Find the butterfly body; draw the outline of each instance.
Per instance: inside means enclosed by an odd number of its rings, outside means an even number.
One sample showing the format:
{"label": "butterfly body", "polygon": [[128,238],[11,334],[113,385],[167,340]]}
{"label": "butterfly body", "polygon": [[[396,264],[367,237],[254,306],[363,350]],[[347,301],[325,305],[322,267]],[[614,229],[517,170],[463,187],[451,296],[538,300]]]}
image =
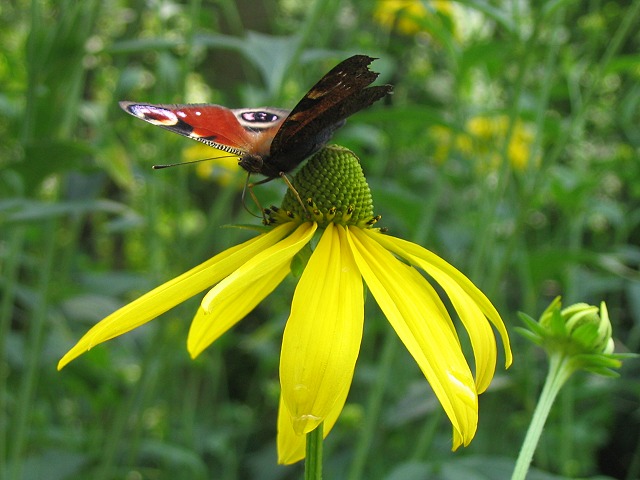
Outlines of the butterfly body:
{"label": "butterfly body", "polygon": [[140,119],[203,143],[238,157],[238,164],[250,173],[259,173],[269,178],[274,178],[293,169],[306,158],[320,150],[330,139],[336,129],[343,125],[347,117],[368,106],[391,92],[392,87],[388,85],[368,87],[379,75],[367,69],[373,58],[362,55],[356,55],[340,63],[320,80],[291,111],[272,107],[229,109],[220,105],[206,104],[172,105],[143,104],[131,102],[120,102],[120,106],[127,112]]}

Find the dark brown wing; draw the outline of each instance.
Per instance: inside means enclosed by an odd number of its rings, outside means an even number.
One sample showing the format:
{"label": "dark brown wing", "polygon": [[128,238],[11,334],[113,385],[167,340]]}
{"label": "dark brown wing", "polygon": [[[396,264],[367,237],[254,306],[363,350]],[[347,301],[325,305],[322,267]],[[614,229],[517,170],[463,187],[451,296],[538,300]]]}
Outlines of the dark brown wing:
{"label": "dark brown wing", "polygon": [[355,55],[343,61],[326,74],[317,84],[313,86],[287,117],[276,134],[271,145],[271,158],[276,165],[272,167],[288,172],[305,158],[321,148],[329,139],[334,130],[342,125],[347,117],[372,104],[392,91],[392,85],[368,87],[378,77],[378,73],[369,70],[368,65],[375,59],[365,55]]}

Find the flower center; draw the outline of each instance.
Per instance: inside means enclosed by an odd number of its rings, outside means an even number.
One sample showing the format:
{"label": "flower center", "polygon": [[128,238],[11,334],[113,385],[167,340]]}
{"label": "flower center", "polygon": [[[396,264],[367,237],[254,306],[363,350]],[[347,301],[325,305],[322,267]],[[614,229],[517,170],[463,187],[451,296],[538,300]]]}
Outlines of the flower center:
{"label": "flower center", "polygon": [[354,153],[343,147],[333,145],[326,147],[310,158],[291,180],[291,186],[286,193],[280,208],[274,207],[266,210],[269,224],[278,224],[287,221],[314,221],[324,228],[330,222],[346,225],[356,225],[363,228],[369,228],[381,218],[374,216],[372,197],[358,158]]}

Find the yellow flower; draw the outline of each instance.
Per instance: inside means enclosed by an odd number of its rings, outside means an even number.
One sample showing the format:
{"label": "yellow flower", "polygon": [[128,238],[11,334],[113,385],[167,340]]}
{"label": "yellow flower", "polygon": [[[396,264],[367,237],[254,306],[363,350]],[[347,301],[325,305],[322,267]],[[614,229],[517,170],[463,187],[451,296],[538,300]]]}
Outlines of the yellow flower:
{"label": "yellow flower", "polygon": [[[501,162],[501,151],[507,134],[509,130],[509,120],[506,115],[492,116],[481,115],[473,117],[466,122],[465,133],[454,133],[451,129],[441,126],[432,127],[430,132],[437,145],[434,155],[435,159],[441,162],[445,161],[449,155],[452,147],[466,156],[477,158],[483,161],[483,165],[493,169],[498,168]],[[530,158],[534,135],[531,127],[518,118],[513,127],[506,154],[508,161],[515,170],[522,171],[527,168]]]}
{"label": "yellow flower", "polygon": [[394,30],[405,35],[413,35],[425,30],[430,23],[427,18],[437,12],[449,18],[452,18],[452,9],[451,2],[443,0],[436,0],[429,3],[429,8],[425,5],[428,3],[423,0],[378,0],[373,15],[375,20],[380,24],[390,30]]}
{"label": "yellow flower", "polygon": [[205,179],[211,179],[220,185],[225,186],[235,183],[240,190],[245,183],[246,175],[239,165],[237,156],[231,156],[226,152],[214,149],[207,145],[201,143],[197,143],[183,151],[182,160],[185,162],[198,162],[196,168],[196,172],[199,177]]}
{"label": "yellow flower", "polygon": [[[509,339],[500,316],[486,296],[458,270],[431,252],[413,243],[388,235],[372,227],[380,217],[374,217],[371,195],[357,158],[353,153],[340,147],[327,147],[309,160],[292,181],[298,197],[289,189],[281,207],[267,210],[269,231],[227,250],[115,312],[93,327],[60,361],[58,369],[99,343],[126,332],[152,319],[188,298],[215,284],[204,297],[192,323],[187,342],[191,356],[195,357],[260,303],[290,272],[293,258],[318,235],[319,239],[301,275],[292,300],[291,312],[284,331],[280,363],[281,396],[278,420],[278,462],[288,464],[304,458],[305,435],[324,422],[324,436],[329,433],[344,406],[351,383],[362,337],[364,318],[363,280],[392,326],[420,367],[453,425],[453,448],[468,444],[475,434],[478,417],[478,395],[487,388],[494,374],[497,355],[496,340],[490,324],[497,329],[505,348],[506,366],[511,363]],[[453,322],[437,292],[421,272],[427,273],[446,292],[470,338],[474,353],[475,378],[463,354]],[[303,207],[300,198],[308,199]]]}

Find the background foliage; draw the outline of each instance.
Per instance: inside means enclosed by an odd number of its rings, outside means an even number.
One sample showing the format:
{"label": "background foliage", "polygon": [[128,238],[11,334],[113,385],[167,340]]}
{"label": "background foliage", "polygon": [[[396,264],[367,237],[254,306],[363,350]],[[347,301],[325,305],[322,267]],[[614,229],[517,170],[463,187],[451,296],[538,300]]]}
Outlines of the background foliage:
{"label": "background foliage", "polygon": [[[512,330],[519,310],[535,316],[558,294],[568,303],[608,301],[618,351],[640,351],[640,58],[639,1],[550,1],[254,0],[104,0],[8,0],[0,4],[0,194],[0,477],[10,479],[299,479],[302,466],[276,466],[275,427],[278,393],[277,367],[282,328],[287,317],[293,280],[195,361],[188,359],[184,341],[199,299],[193,299],[146,326],[90,352],[58,374],[56,361],[89,327],[122,304],[233,244],[245,234],[221,225],[255,221],[240,205],[242,176],[215,165],[152,171],[150,165],[210,155],[187,140],[133,120],[117,107],[120,99],[165,103],[210,102],[234,107],[264,105],[290,107],[331,67],[354,52],[375,56],[381,81],[395,84],[394,97],[352,118],[334,139],[360,155],[385,227],[440,254],[470,276],[494,302]],[[347,407],[326,444],[326,478],[415,479],[508,478],[547,366],[540,352],[514,336],[515,364],[482,396],[478,435],[469,448],[450,453],[450,428],[426,382],[372,303],[368,308],[363,347]],[[583,477],[640,478],[640,384],[637,364],[627,362],[618,381],[582,375],[573,380],[555,408],[536,457],[534,478]],[[257,189],[265,204],[277,202],[285,187],[276,181]]]}

